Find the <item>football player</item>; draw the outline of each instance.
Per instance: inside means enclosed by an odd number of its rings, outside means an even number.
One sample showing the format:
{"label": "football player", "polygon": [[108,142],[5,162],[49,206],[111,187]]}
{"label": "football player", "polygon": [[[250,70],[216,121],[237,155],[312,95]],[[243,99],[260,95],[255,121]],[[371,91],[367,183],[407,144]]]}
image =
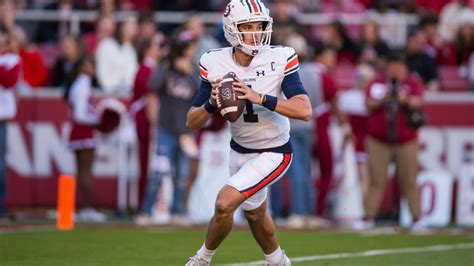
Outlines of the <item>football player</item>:
{"label": "football player", "polygon": [[267,197],[268,187],[284,175],[292,160],[292,150],[289,140],[289,118],[308,120],[312,118],[312,108],[298,75],[298,57],[292,48],[280,46],[269,46],[272,30],[272,20],[268,10],[260,0],[232,0],[227,6],[223,15],[225,37],[232,46],[227,48],[211,50],[201,57],[200,66],[201,85],[187,116],[187,127],[193,130],[201,128],[217,108],[216,100],[221,78],[229,72],[234,71],[237,77],[233,85],[234,89],[244,94],[238,98],[246,101],[246,108],[238,120],[230,124],[231,133],[230,178],[218,193],[215,205],[215,212],[210,222],[204,244],[186,265],[208,265],[219,246],[232,229],[234,211],[241,205],[254,237],[264,252],[267,264],[272,265],[291,265],[290,261],[278,244],[275,234],[275,226],[267,210]]}

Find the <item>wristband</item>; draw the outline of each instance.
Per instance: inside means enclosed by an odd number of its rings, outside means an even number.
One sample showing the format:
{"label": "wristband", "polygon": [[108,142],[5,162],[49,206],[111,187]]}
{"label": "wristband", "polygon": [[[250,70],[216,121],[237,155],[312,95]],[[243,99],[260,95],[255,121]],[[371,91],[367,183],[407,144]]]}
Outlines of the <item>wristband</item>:
{"label": "wristband", "polygon": [[217,107],[212,105],[210,101],[210,98],[204,105],[205,110],[209,113],[212,113],[216,111]]}
{"label": "wristband", "polygon": [[272,111],[276,111],[275,110],[277,104],[278,98],[274,96],[268,95],[264,95],[264,101],[261,105],[268,109]]}
{"label": "wristband", "polygon": [[264,94],[260,94],[260,99],[258,104],[261,105],[263,105],[264,101],[265,103],[266,95]]}

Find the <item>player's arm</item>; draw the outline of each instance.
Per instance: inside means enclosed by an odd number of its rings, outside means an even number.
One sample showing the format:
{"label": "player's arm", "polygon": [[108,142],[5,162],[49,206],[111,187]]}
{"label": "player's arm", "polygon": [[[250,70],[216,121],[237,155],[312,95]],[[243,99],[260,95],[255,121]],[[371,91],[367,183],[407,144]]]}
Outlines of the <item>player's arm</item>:
{"label": "player's arm", "polygon": [[187,114],[187,118],[186,123],[187,128],[193,131],[202,128],[206,123],[210,117],[213,112],[217,109],[217,105],[216,101],[217,97],[218,89],[221,85],[220,80],[213,83],[211,83],[203,80],[196,96],[193,101],[192,107],[190,109]]}
{"label": "player's arm", "polygon": [[297,73],[294,73],[285,77],[282,83],[282,89],[287,99],[279,98],[274,96],[258,94],[250,88],[237,77],[237,81],[233,84],[235,90],[243,93],[244,95],[238,97],[241,99],[247,99],[253,103],[261,105],[272,111],[273,111],[290,118],[303,120],[307,121],[311,119],[312,115],[312,110],[310,101]]}
{"label": "player's arm", "polygon": [[[275,112],[279,113],[290,118],[298,119],[306,121],[310,120],[312,116],[312,110],[309,98],[306,94],[298,94],[286,100],[281,98],[277,98],[277,102]],[[267,96],[263,96],[265,97],[263,104],[265,104],[265,100],[268,100]]]}

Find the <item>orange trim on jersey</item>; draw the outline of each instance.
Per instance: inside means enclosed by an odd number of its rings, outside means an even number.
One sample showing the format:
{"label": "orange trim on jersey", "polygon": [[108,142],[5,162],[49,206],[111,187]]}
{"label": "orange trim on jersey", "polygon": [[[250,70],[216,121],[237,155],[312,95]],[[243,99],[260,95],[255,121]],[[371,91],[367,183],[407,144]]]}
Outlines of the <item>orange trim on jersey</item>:
{"label": "orange trim on jersey", "polygon": [[258,13],[259,13],[259,10],[257,5],[255,1],[256,0],[250,0],[251,6],[252,4],[253,12]]}
{"label": "orange trim on jersey", "polygon": [[200,67],[199,71],[201,75],[205,78],[209,77],[208,76],[208,73],[204,70],[201,68]]}
{"label": "orange trim on jersey", "polygon": [[299,64],[298,58],[296,55],[295,58],[294,58],[289,62],[287,64],[285,68],[285,71],[292,68],[298,64]]}
{"label": "orange trim on jersey", "polygon": [[248,189],[241,192],[244,196],[244,197],[248,198],[250,197],[272,182],[280,176],[288,167],[291,161],[292,154],[290,153],[286,153],[288,154],[284,154],[284,158],[280,165],[271,173],[256,185]]}

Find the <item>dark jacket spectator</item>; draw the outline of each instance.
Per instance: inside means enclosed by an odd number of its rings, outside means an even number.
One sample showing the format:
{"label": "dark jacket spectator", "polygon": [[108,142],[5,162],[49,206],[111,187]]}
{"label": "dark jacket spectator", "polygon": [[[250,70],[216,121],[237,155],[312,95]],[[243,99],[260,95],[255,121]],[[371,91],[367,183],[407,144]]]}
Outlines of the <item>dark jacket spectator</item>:
{"label": "dark jacket spectator", "polygon": [[335,47],[337,51],[337,60],[338,64],[344,63],[349,64],[355,64],[355,53],[354,55],[355,46],[353,42],[347,33],[342,23],[338,21],[335,21],[325,27],[323,31],[322,41],[326,44]]}
{"label": "dark jacket spectator", "polygon": [[411,73],[415,73],[422,79],[426,89],[430,91],[438,91],[440,87],[438,72],[436,61],[425,52],[424,49],[426,42],[425,34],[422,31],[416,30],[409,34],[407,41],[405,50],[406,54],[406,61],[408,69]]}
{"label": "dark jacket spectator", "polygon": [[85,55],[84,46],[80,39],[72,36],[68,36],[61,40],[61,54],[58,60],[55,64],[53,70],[52,86],[66,86],[70,82],[73,77],[73,67],[78,59]]}
{"label": "dark jacket spectator", "polygon": [[360,34],[359,41],[357,45],[356,56],[358,60],[365,49],[372,49],[375,51],[378,58],[385,58],[389,50],[387,45],[380,37],[378,24],[374,21],[367,21],[362,27]]}

